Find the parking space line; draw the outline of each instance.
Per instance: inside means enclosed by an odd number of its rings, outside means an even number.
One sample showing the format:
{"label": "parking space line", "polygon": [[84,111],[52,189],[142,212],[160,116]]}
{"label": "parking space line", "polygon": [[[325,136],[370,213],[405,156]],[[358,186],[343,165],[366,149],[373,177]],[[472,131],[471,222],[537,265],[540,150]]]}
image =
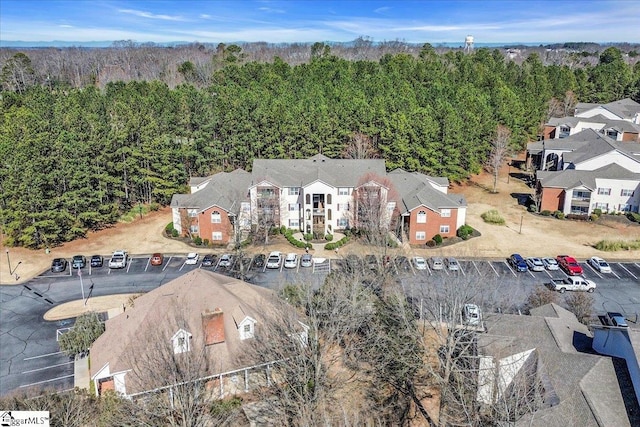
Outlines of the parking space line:
{"label": "parking space line", "polygon": [[494,266],[493,266],[491,261],[487,261],[490,266],[496,275],[498,277],[499,277],[499,273],[497,271]]}
{"label": "parking space line", "polygon": [[427,270],[430,276],[431,275],[433,274],[431,268],[429,266],[428,261],[427,263],[425,259],[425,265]]}
{"label": "parking space line", "polygon": [[553,277],[546,268],[544,271],[549,277],[550,278],[552,279]]}
{"label": "parking space line", "polygon": [[166,263],[162,269],[162,271],[166,271],[165,270],[169,264],[172,259],[172,257],[171,255],[169,259]]}
{"label": "parking space line", "polygon": [[68,375],[51,379],[37,382],[20,386],[20,388],[23,388],[32,386],[46,383],[60,380],[72,377],[75,375],[73,374],[69,374],[71,375]]}
{"label": "parking space line", "polygon": [[517,274],[514,272],[506,261],[502,261],[512,273],[515,276],[513,277],[517,277]]}
{"label": "parking space line", "polygon": [[624,264],[618,263],[618,265],[622,268],[628,273],[635,279],[638,280],[638,277],[636,276],[623,265]]}
{"label": "parking space line", "polygon": [[534,278],[536,277],[531,270],[527,269],[527,272]]}
{"label": "parking space line", "polygon": [[145,270],[143,271],[147,272],[149,265],[150,267],[150,262],[151,258],[148,258],[145,268]]}
{"label": "parking space line", "polygon": [[183,271],[182,270],[186,264],[186,260],[185,260],[179,269],[179,271]]}
{"label": "parking space line", "polygon": [[126,272],[129,273],[129,270],[132,263],[132,259],[129,259],[127,266]]}
{"label": "parking space line", "polygon": [[464,276],[466,276],[465,272],[461,264],[459,264],[459,268],[463,275]]}
{"label": "parking space line", "polygon": [[593,273],[594,273],[601,279],[603,278],[599,273],[591,264],[587,262],[586,264]]}
{"label": "parking space line", "polygon": [[74,363],[74,361],[69,361],[67,362],[58,364],[45,367],[41,368],[34,369],[26,371],[23,371],[22,374],[24,374],[41,371],[57,367],[62,366],[68,365]]}
{"label": "parking space line", "polygon": [[475,261],[471,260],[472,264],[476,270],[477,273],[480,274],[479,270],[476,264],[475,265]]}
{"label": "parking space line", "polygon": [[24,361],[31,360],[44,357],[60,354],[63,352],[59,351],[57,352],[55,352],[42,355],[36,356],[31,357],[23,359]]}

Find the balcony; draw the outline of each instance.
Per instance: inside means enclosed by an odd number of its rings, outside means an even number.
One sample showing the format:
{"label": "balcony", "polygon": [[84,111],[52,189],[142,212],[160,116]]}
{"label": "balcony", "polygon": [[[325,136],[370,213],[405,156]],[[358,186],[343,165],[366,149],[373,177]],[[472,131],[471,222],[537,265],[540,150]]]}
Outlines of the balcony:
{"label": "balcony", "polygon": [[313,211],[313,215],[316,216],[324,216],[325,214],[325,209],[323,208],[314,208]]}
{"label": "balcony", "polygon": [[571,203],[572,206],[589,207],[590,205],[590,198],[572,198]]}

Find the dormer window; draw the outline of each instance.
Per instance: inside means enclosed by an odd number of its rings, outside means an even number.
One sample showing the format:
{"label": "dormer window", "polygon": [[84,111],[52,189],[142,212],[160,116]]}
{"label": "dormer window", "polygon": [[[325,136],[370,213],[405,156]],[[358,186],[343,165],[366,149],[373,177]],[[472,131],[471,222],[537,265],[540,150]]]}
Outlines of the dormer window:
{"label": "dormer window", "polygon": [[238,324],[238,330],[241,340],[253,338],[255,334],[255,330],[256,320],[248,316],[247,316]]}
{"label": "dormer window", "polygon": [[191,351],[191,341],[192,335],[187,331],[183,329],[179,329],[171,338],[174,354],[179,354]]}

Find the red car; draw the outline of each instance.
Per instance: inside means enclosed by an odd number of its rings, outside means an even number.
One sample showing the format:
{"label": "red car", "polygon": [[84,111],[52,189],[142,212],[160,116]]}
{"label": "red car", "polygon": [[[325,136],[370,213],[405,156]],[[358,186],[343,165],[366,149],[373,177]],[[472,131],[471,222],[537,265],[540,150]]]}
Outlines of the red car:
{"label": "red car", "polygon": [[150,263],[153,266],[161,266],[163,263],[163,255],[159,253],[156,253],[152,255]]}
{"label": "red car", "polygon": [[583,275],[583,269],[578,263],[576,259],[570,256],[566,255],[557,255],[556,259],[559,265],[567,274],[572,276],[579,275]]}

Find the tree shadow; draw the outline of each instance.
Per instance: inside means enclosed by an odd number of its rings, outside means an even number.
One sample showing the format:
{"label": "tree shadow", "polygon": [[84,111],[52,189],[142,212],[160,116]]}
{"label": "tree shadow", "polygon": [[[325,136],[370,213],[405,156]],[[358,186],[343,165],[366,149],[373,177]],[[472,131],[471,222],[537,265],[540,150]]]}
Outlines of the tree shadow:
{"label": "tree shadow", "polygon": [[519,193],[515,192],[510,194],[511,197],[517,200],[518,204],[519,205],[527,207],[532,202],[531,195],[530,193]]}

